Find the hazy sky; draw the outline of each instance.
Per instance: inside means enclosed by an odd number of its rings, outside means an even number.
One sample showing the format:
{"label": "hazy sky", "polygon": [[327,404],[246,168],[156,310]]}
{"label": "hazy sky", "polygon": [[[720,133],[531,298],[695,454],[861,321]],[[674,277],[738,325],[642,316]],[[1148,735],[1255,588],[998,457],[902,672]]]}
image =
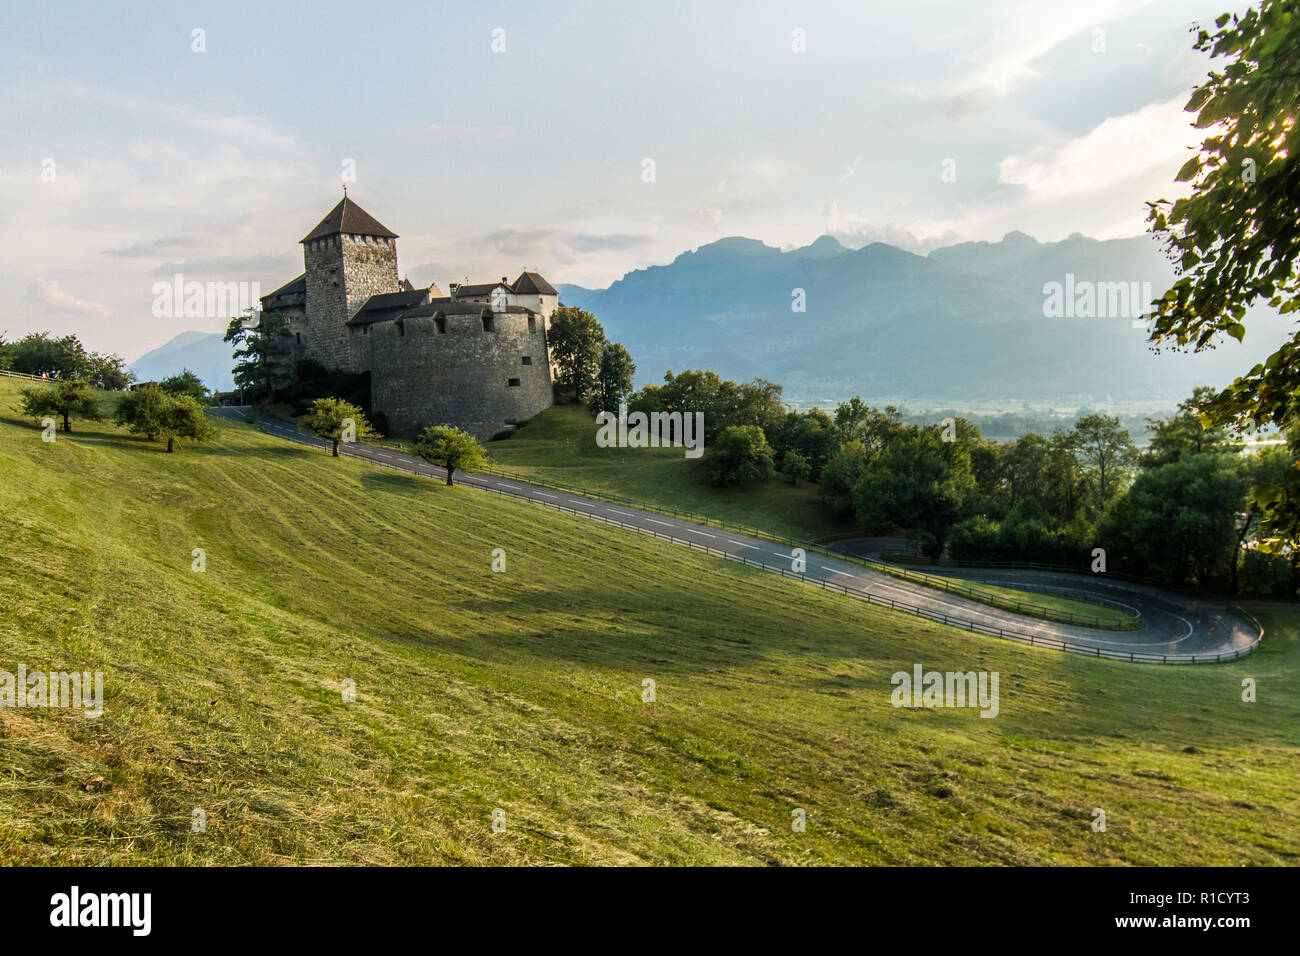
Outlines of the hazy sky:
{"label": "hazy sky", "polygon": [[[356,163],[349,194],[399,236],[399,269],[418,284],[469,277],[480,281],[537,267],[552,281],[597,286],[726,235],[745,235],[782,247],[805,245],[827,231],[854,247],[879,238],[919,252],[954,241],[998,238],[1013,228],[1050,241],[1078,232],[1107,239],[1143,232],[1144,201],[1177,193],[1172,177],[1198,138],[1181,108],[1210,63],[1191,49],[1190,25],[1228,10],[1228,0],[1152,0],[892,2],[404,3],[222,3],[34,3],[8,7],[0,40],[0,307],[0,331],[77,331],[91,347],[134,357],[187,329],[218,330],[224,321],[152,317],[153,283],[180,271],[187,280],[261,282],[264,294],[302,271],[300,240],[339,199],[345,160]],[[654,161],[655,182],[643,181],[647,158]],[[198,28],[207,51],[194,52]]]}

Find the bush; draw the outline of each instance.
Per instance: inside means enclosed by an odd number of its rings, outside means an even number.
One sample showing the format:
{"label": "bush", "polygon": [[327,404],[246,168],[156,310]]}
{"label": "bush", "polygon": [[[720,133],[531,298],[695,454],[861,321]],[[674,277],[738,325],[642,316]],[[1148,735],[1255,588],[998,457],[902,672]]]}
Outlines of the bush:
{"label": "bush", "polygon": [[773,452],[761,427],[751,426],[731,426],[723,430],[717,439],[710,447],[707,459],[710,478],[716,485],[736,485],[768,479],[774,471]]}
{"label": "bush", "polygon": [[811,476],[812,468],[807,458],[798,451],[793,449],[786,452],[782,460],[781,473],[787,478],[791,485],[795,485],[801,480],[806,480]]}

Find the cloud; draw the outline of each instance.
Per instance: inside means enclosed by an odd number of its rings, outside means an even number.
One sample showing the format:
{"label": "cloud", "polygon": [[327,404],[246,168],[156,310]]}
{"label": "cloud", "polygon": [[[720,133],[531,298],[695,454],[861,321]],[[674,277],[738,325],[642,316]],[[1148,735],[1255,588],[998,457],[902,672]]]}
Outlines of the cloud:
{"label": "cloud", "polygon": [[[289,252],[274,255],[219,256],[196,258],[160,264],[150,274],[167,279],[178,273],[187,279],[203,277],[221,281],[257,281],[259,277],[283,275],[291,271],[296,275],[302,270],[302,262]],[[293,276],[285,275],[284,281],[288,281]]]}
{"label": "cloud", "polygon": [[843,183],[856,174],[864,159],[863,155],[860,154],[855,157],[853,161],[842,173],[838,178],[838,182]]}
{"label": "cloud", "polygon": [[1132,113],[1110,117],[1082,136],[1061,143],[1040,146],[1024,154],[1007,156],[998,163],[999,183],[1026,187],[1030,192],[1058,198],[1132,182],[1144,174],[1165,170],[1171,184],[1176,171],[1189,157],[1188,147],[1197,146],[1204,134],[1191,126],[1191,116],[1182,109],[1187,97],[1181,93],[1170,99],[1151,103]]}
{"label": "cloud", "polygon": [[575,251],[581,253],[604,251],[625,251],[643,246],[651,241],[650,235],[614,233],[604,235],[575,233],[569,235],[566,240],[569,246]]}
{"label": "cloud", "polygon": [[853,214],[845,215],[840,214],[837,200],[828,200],[823,206],[823,233],[832,236],[850,248],[859,248],[877,242],[885,243],[907,251],[924,254],[932,250],[961,240],[961,235],[947,223],[916,222],[907,227],[900,227],[891,223],[881,226]]}
{"label": "cloud", "polygon": [[107,306],[81,299],[69,293],[53,280],[38,279],[28,286],[24,299],[25,303],[58,312],[71,312],[100,317],[108,317],[112,312]]}
{"label": "cloud", "polygon": [[101,250],[101,255],[120,258],[141,258],[152,257],[167,253],[175,249],[193,247],[198,245],[198,240],[192,237],[164,237],[150,242],[133,244],[122,248]]}
{"label": "cloud", "polygon": [[649,235],[622,233],[597,234],[572,232],[511,224],[507,224],[487,235],[484,239],[503,254],[535,260],[548,254],[562,261],[572,261],[577,255],[606,251],[624,251],[641,247],[652,240]]}
{"label": "cloud", "polygon": [[1047,4],[1031,0],[1007,6],[995,13],[986,8],[977,14],[970,7],[972,20],[931,38],[933,52],[971,50],[970,54],[953,56],[954,67],[928,88],[909,84],[898,91],[907,95],[935,100],[946,113],[957,114],[1006,98],[1014,90],[1043,76],[1034,63],[1060,44],[1091,27],[1133,13],[1152,0],[1094,0],[1087,4]]}
{"label": "cloud", "polygon": [[503,254],[511,256],[521,256],[533,251],[540,245],[551,239],[556,234],[553,230],[536,227],[528,227],[515,224],[507,224],[485,236],[485,240]]}

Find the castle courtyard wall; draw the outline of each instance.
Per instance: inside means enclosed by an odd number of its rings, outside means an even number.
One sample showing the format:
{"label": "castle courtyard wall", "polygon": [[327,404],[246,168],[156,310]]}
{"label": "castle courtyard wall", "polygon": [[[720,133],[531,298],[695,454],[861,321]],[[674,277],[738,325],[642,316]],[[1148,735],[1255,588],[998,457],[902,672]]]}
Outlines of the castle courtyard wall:
{"label": "castle courtyard wall", "polygon": [[529,331],[529,316],[522,313],[492,313],[492,331],[485,331],[480,312],[445,315],[445,332],[438,332],[438,323],[433,316],[382,322],[364,329],[350,329],[353,351],[362,367],[370,369],[372,409],[385,414],[391,435],[409,438],[428,425],[453,424],[484,440],[511,425],[528,419],[554,404],[544,321],[534,320],[534,331]]}

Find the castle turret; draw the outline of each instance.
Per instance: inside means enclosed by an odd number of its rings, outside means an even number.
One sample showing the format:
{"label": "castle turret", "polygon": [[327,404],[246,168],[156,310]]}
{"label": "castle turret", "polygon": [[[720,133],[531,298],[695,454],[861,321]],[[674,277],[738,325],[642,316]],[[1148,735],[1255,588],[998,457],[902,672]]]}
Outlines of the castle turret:
{"label": "castle turret", "polygon": [[397,236],[345,196],[303,240],[306,286],[306,325],[303,332],[304,357],[318,362],[330,370],[363,371],[358,360],[351,352],[347,323],[372,295],[400,291],[395,244]]}

